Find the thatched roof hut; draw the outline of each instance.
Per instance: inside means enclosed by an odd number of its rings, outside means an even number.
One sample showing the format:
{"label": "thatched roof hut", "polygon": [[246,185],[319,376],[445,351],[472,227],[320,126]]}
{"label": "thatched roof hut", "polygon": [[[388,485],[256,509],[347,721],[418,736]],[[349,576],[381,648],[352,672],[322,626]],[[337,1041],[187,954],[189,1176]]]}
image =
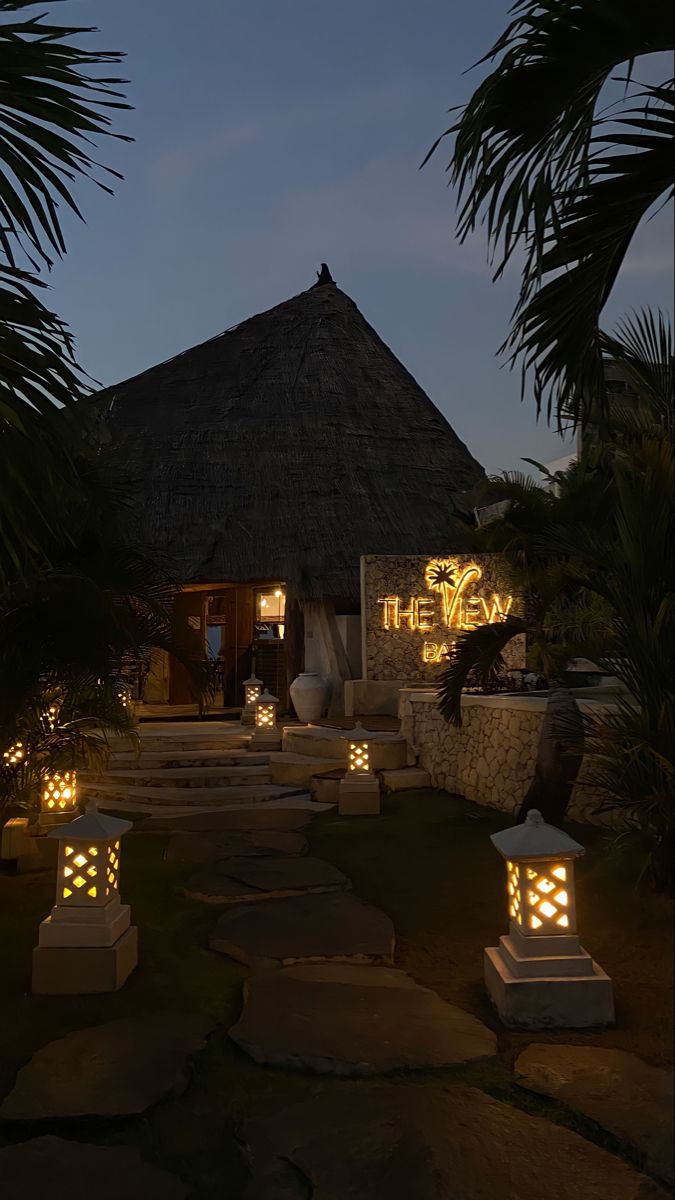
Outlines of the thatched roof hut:
{"label": "thatched roof hut", "polygon": [[112,437],[114,463],[133,498],[135,510],[150,544],[166,553],[182,582],[283,579],[302,597],[358,598],[359,558],[364,554],[445,552],[456,543],[471,508],[465,496],[484,473],[440,412],[325,269],[310,289],[163,363],[100,393],[98,399]]}

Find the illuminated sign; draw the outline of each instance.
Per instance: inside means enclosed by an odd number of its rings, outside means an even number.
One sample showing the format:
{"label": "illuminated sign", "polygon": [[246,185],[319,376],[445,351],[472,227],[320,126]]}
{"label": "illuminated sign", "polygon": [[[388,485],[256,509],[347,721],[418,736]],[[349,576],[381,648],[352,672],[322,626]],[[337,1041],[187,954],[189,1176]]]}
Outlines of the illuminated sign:
{"label": "illuminated sign", "polygon": [[[381,625],[384,630],[407,628],[412,631],[429,632],[440,626],[456,631],[466,631],[487,623],[495,623],[505,619],[512,607],[513,597],[507,594],[503,599],[497,591],[485,594],[478,586],[483,576],[482,567],[473,561],[463,565],[453,558],[434,558],[427,563],[423,578],[429,590],[437,595],[412,595],[406,603],[399,595],[380,596],[376,601],[381,608]],[[424,641],[420,654],[425,663],[439,662],[448,652],[448,643]]]}

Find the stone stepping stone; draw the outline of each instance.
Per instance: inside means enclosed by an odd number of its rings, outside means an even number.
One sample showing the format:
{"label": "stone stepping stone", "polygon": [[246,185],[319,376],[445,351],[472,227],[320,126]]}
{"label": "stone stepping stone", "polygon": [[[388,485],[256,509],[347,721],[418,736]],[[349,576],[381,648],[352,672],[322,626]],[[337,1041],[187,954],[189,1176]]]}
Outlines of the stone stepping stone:
{"label": "stone stepping stone", "polygon": [[359,963],[391,963],[396,939],[391,921],[384,913],[344,891],[321,895],[294,897],[269,904],[242,905],[234,907],[220,917],[208,940],[211,948],[249,966],[266,968],[284,966],[303,961],[335,961]]}
{"label": "stone stepping stone", "polygon": [[436,993],[416,984],[405,972],[384,967],[331,964],[308,964],[268,972],[247,980],[244,986],[244,1007],[238,1022],[229,1031],[230,1037],[259,1063],[345,1076],[365,1076],[394,1070],[445,1067],[493,1057],[498,1049],[495,1035],[474,1016],[442,1000]]}
{"label": "stone stepping stone", "polygon": [[395,1085],[333,1088],[279,1112],[245,1121],[241,1131],[253,1173],[248,1200],[344,1200],[497,1200],[666,1200],[667,1193],[620,1159],[569,1130],[509,1106],[475,1089],[399,1083]]}
{"label": "stone stepping stone", "polygon": [[530,1045],[518,1058],[515,1065],[517,1081],[521,1086],[561,1101],[595,1121],[605,1129],[643,1154],[646,1170],[673,1185],[673,1146],[675,1137],[673,1072],[651,1066],[633,1054],[616,1049],[584,1045],[536,1044]]}
{"label": "stone stepping stone", "polygon": [[28,1121],[98,1116],[122,1116],[139,1114],[165,1097],[181,1095],[188,1083],[188,1059],[203,1047],[216,1022],[205,1015],[157,1012],[117,1020],[71,1033],[42,1047],[18,1073],[14,1087],[0,1106],[0,1120]]}
{"label": "stone stepping stone", "polygon": [[204,865],[194,872],[184,884],[177,885],[177,890],[191,898],[210,903],[227,904],[274,900],[292,896],[313,895],[351,887],[349,879],[331,864],[312,857],[291,858],[253,858],[228,859]]}
{"label": "stone stepping stone", "polygon": [[295,856],[304,855],[308,849],[308,841],[301,833],[284,830],[242,831],[235,830],[225,833],[202,835],[194,833],[176,834],[171,838],[165,853],[165,861],[180,863],[200,863],[232,858],[255,857]]}
{"label": "stone stepping stone", "polygon": [[144,1161],[132,1148],[96,1145],[72,1141],[52,1136],[42,1136],[0,1149],[0,1177],[5,1197],[43,1198],[77,1200],[120,1200],[186,1200],[189,1190],[178,1178]]}
{"label": "stone stepping stone", "polygon": [[143,831],[210,832],[220,832],[234,830],[254,831],[259,830],[298,830],[306,827],[315,816],[309,809],[274,809],[266,807],[260,810],[253,809],[206,812],[173,816],[169,814],[161,817],[150,818],[143,822]]}

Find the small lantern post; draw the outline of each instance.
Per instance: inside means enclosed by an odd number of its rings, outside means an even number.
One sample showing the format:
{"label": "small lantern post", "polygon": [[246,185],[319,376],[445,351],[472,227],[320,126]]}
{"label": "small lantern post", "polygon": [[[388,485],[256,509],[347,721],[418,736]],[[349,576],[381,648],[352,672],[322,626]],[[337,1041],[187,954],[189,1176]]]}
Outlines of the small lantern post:
{"label": "small lantern post", "polygon": [[242,724],[255,724],[255,712],[256,704],[263,690],[264,685],[262,680],[258,679],[253,673],[243,684],[244,698],[244,705],[242,711],[241,720]]}
{"label": "small lantern post", "polygon": [[505,1026],[535,1029],[554,1027],[567,1028],[606,1025],[614,1022],[614,1005],[611,979],[580,945],[576,930],[574,863],[586,850],[564,832],[546,823],[538,810],[531,810],[524,823],[492,835],[491,840],[506,862],[506,886],[510,923],[508,935],[500,937],[500,945],[484,950],[484,972],[486,988]]}
{"label": "small lantern post", "polygon": [[371,744],[374,736],[358,722],[356,726],[343,738],[346,754],[346,773],[340,783],[338,799],[338,810],[340,815],[378,815],[380,811],[380,792],[379,781],[371,766]]}
{"label": "small lantern post", "polygon": [[277,723],[277,711],[280,699],[270,694],[266,688],[258,697],[255,703],[255,730],[250,742],[250,749],[279,750],[281,745],[281,738]]}
{"label": "small lantern post", "polygon": [[98,814],[95,802],[90,801],[83,815],[69,823],[51,829],[48,836],[59,840],[55,904],[50,915],[40,924],[38,945],[33,952],[33,992],[43,994],[84,994],[119,990],[137,963],[137,928],[130,924],[130,908],[120,902],[119,891],[120,839],[131,827],[131,822]]}

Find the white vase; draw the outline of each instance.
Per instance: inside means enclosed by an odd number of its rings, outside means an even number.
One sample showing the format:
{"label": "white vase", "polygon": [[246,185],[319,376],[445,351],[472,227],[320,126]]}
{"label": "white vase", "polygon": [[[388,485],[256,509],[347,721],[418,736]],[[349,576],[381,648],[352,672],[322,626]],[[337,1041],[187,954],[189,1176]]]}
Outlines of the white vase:
{"label": "white vase", "polygon": [[319,719],[324,713],[327,701],[327,687],[322,677],[317,673],[306,672],[299,674],[290,686],[290,694],[298,719],[303,722],[310,722]]}

